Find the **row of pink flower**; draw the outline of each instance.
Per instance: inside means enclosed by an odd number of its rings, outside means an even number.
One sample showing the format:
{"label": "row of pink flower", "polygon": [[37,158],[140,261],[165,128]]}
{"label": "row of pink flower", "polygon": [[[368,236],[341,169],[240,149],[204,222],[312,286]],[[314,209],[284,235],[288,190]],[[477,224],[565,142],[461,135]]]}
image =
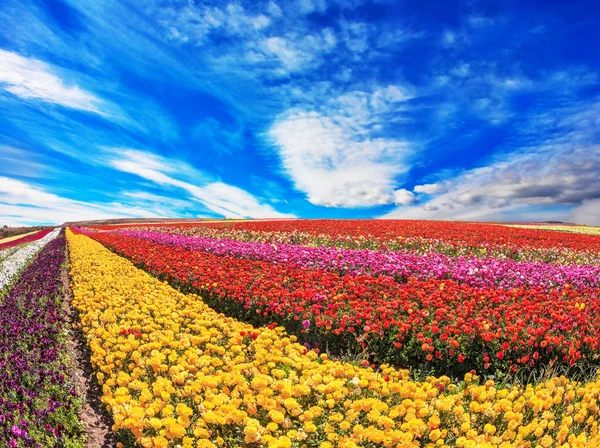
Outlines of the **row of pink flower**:
{"label": "row of pink flower", "polygon": [[312,268],[351,274],[387,275],[402,279],[413,277],[421,280],[428,279],[451,279],[475,287],[493,287],[508,288],[525,286],[549,289],[569,285],[578,288],[600,288],[600,266],[562,265],[533,262],[520,262],[504,259],[469,257],[451,257],[434,253],[421,255],[393,252],[384,253],[370,250],[341,250],[327,247],[315,248],[290,244],[263,243],[176,235],[157,232],[126,230],[118,230],[116,233],[151,241],[158,244],[182,247],[190,250],[206,252],[221,256],[229,256],[266,261],[273,263],[291,263],[303,268]]}

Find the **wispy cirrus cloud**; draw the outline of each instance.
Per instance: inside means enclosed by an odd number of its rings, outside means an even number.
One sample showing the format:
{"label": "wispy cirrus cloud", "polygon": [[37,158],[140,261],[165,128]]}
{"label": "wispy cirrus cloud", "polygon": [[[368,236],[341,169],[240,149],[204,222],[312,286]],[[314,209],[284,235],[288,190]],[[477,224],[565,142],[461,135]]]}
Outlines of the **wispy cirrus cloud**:
{"label": "wispy cirrus cloud", "polygon": [[120,193],[124,196],[129,197],[139,200],[159,203],[171,203],[175,202],[179,205],[184,205],[188,204],[184,201],[180,201],[171,197],[163,196],[147,192],[148,191],[125,191]]}
{"label": "wispy cirrus cloud", "polygon": [[[585,187],[568,179],[562,187],[544,185],[534,176],[536,170],[551,175],[580,176],[591,186],[595,165],[583,174],[565,156],[572,149],[575,157],[593,159],[593,140],[574,142],[570,133],[599,125],[587,114],[564,109],[598,94],[598,58],[586,43],[598,40],[594,27],[573,18],[585,16],[585,11],[565,10],[549,1],[534,8],[514,4],[499,9],[474,1],[433,8],[413,2],[367,2],[360,0],[299,0],[219,1],[157,0],[29,2],[0,1],[1,43],[12,56],[10,72],[0,63],[0,144],[53,156],[31,157],[21,167],[12,149],[0,174],[35,182],[44,191],[100,204],[115,203],[176,215],[275,216],[279,213],[312,216],[342,216],[378,214],[395,207],[422,217],[519,216],[542,210],[588,213],[596,201]],[[551,161],[552,173],[535,164],[535,154]],[[130,153],[129,148],[150,148],[157,153]],[[525,170],[510,164],[512,159],[535,167]],[[583,192],[570,202],[566,190]],[[110,153],[96,148],[120,148]],[[107,191],[105,179],[113,181]]]}
{"label": "wispy cirrus cloud", "polygon": [[[125,148],[107,148],[108,164],[115,169],[138,176],[153,182],[162,187],[182,189],[188,193],[190,198],[200,202],[209,210],[217,215],[226,217],[267,218],[273,218],[294,217],[294,215],[278,212],[271,205],[261,202],[246,190],[223,182],[211,180],[205,175],[197,171],[184,162],[163,157],[143,151]],[[193,176],[195,183],[178,179],[179,173],[185,173],[188,178]]]}
{"label": "wispy cirrus cloud", "polygon": [[[48,104],[74,110],[90,113],[124,128],[137,132],[150,132],[161,135],[167,140],[177,139],[177,129],[168,113],[153,101],[133,95],[114,83],[103,82],[94,77],[62,68],[35,58],[25,57],[17,53],[0,49],[0,89],[29,104],[38,104],[46,116],[51,115],[53,121],[78,126],[79,122],[69,117],[60,110],[46,111]],[[84,78],[87,84],[97,87],[102,93],[93,92],[78,85],[76,78]],[[19,113],[18,108],[13,108],[12,113],[7,116],[6,120],[17,121]],[[36,127],[36,123],[19,120],[19,124],[24,127]],[[112,99],[108,99],[101,94],[110,95]]]}
{"label": "wispy cirrus cloud", "polygon": [[74,200],[49,192],[45,189],[34,184],[6,177],[0,176],[0,214],[2,218],[2,225],[12,225],[42,224],[53,225],[71,221],[118,218],[125,217],[149,217],[168,216],[169,210],[163,210],[152,208],[144,208],[125,203],[121,201],[98,203]]}
{"label": "wispy cirrus cloud", "polygon": [[67,85],[56,73],[55,68],[37,59],[24,57],[16,53],[0,49],[0,87],[12,94],[27,100],[35,100],[102,115],[106,114],[102,108],[104,101],[92,93],[85,90],[76,85]]}
{"label": "wispy cirrus cloud", "polygon": [[39,178],[45,176],[48,171],[52,171],[53,169],[40,161],[40,157],[34,152],[25,150],[11,146],[0,144],[0,175],[8,175],[32,178]]}

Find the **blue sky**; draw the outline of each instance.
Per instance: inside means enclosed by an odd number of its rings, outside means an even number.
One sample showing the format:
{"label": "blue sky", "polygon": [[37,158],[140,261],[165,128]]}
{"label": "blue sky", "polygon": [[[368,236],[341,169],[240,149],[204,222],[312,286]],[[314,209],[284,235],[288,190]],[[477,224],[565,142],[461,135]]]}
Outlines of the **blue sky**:
{"label": "blue sky", "polygon": [[115,217],[377,217],[480,220],[565,220],[600,225],[600,8],[596,1],[463,1],[457,2],[322,0],[201,2],[192,0],[137,1],[69,0],[37,1],[2,0],[0,8],[0,225],[48,223]]}

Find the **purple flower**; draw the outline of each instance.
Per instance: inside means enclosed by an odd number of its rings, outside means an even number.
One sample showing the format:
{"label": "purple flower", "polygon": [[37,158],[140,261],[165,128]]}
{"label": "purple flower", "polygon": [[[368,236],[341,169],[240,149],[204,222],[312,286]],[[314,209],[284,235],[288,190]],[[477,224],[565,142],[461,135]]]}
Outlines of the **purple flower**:
{"label": "purple flower", "polygon": [[27,435],[26,431],[19,428],[18,426],[14,425],[11,428],[11,432],[14,436],[19,437],[24,437]]}
{"label": "purple flower", "polygon": [[[6,355],[0,362],[0,447],[17,447],[21,441],[27,446],[39,446],[29,434],[45,432],[45,436],[55,439],[47,446],[54,446],[56,441],[72,434],[59,434],[51,424],[56,420],[55,412],[63,412],[72,408],[74,399],[70,393],[65,366],[57,362],[66,348],[60,338],[60,333],[67,324],[67,317],[62,308],[62,301],[53,299],[62,296],[61,270],[65,260],[65,240],[62,234],[34,256],[31,262],[18,277],[0,302],[0,352]],[[34,402],[45,395],[44,389],[54,385],[58,388],[39,410]]]}
{"label": "purple flower", "polygon": [[303,320],[303,322],[302,322],[304,330],[308,329],[310,325],[310,321],[308,320]]}

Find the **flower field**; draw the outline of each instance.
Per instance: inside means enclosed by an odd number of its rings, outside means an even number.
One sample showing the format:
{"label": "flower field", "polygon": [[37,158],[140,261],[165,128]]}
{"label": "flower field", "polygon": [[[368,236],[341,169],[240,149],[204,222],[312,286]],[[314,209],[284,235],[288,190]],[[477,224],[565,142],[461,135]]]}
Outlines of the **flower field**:
{"label": "flower field", "polygon": [[[13,242],[21,241],[21,245],[9,248],[5,248],[0,254],[0,293],[10,284],[26,265],[44,246],[57,237],[58,230],[48,231],[38,232],[37,236],[42,236],[33,240],[26,236],[20,240],[13,240]],[[2,257],[3,252],[7,252],[6,257]]]}
{"label": "flower field", "polygon": [[[431,263],[431,255],[412,255],[387,253],[319,248],[179,236],[150,232],[116,230],[88,234],[151,273],[187,291],[199,292],[210,306],[231,316],[260,325],[282,325],[310,346],[336,353],[364,353],[370,363],[388,363],[436,374],[461,375],[471,370],[500,374],[510,371],[545,369],[548,365],[569,367],[594,368],[600,363],[597,355],[600,345],[594,329],[600,328],[598,266],[570,266],[499,260],[488,269],[480,263],[486,259],[443,258],[456,264]],[[412,275],[391,277],[384,270],[401,269],[406,258],[414,270]],[[570,283],[559,274],[571,268],[588,280]],[[380,275],[355,272],[358,263]],[[457,266],[455,279],[448,279],[449,266]],[[349,274],[348,263],[355,264]]]}
{"label": "flower field", "polygon": [[[453,381],[448,376],[432,377],[420,382],[411,381],[409,372],[384,365],[374,369],[333,360],[327,355],[298,344],[296,335],[288,335],[281,327],[254,327],[241,321],[215,312],[197,294],[185,294],[139,269],[86,236],[69,234],[74,301],[81,314],[81,323],[92,351],[92,361],[103,389],[103,398],[115,420],[114,429],[122,434],[123,440],[134,441],[145,447],[192,446],[340,446],[345,447],[368,446],[594,446],[599,443],[597,418],[600,382],[593,381],[583,384],[561,376],[528,386],[502,386],[467,373],[462,381]],[[145,257],[159,259],[165,247]],[[199,253],[195,258],[200,261],[206,255]],[[195,262],[188,270],[193,273]]]}
{"label": "flower field", "polygon": [[[401,221],[251,221],[211,223],[101,226],[67,229],[68,269],[76,327],[88,352],[94,382],[98,382],[101,403],[112,419],[112,430],[122,447],[530,447],[600,447],[600,337],[600,236],[487,224],[423,222]],[[56,229],[31,242],[0,251],[6,294],[0,301],[0,430],[0,447],[82,446],[81,393],[72,383],[65,343],[66,308],[59,279],[66,259],[64,238]]]}
{"label": "flower field", "polygon": [[54,230],[39,241],[45,243],[38,256],[28,266],[12,286],[10,292],[0,300],[0,447],[76,447],[82,439],[77,414],[79,400],[69,378],[65,358],[66,351],[64,337],[66,322],[63,310],[60,272],[65,260],[65,235],[58,237],[58,230]]}
{"label": "flower field", "polygon": [[49,229],[48,230],[44,230],[14,237],[7,238],[0,241],[0,251],[19,245],[39,240],[43,238],[53,230]]}
{"label": "flower field", "polygon": [[[485,257],[511,258],[515,260],[536,261],[565,264],[581,264],[585,265],[600,264],[600,244],[597,235],[585,235],[528,228],[519,228],[480,223],[421,221],[396,221],[378,220],[370,221],[348,220],[299,220],[295,221],[260,221],[189,224],[135,226],[135,230],[158,230],[171,233],[234,239],[245,241],[256,241],[297,244],[317,247],[328,246],[343,249],[366,249],[386,251],[409,251],[419,253],[440,253],[452,256],[471,255]],[[128,229],[129,225],[108,226],[94,226],[93,229]]]}
{"label": "flower field", "polygon": [[28,236],[33,234],[37,232],[33,231],[32,232],[28,232],[23,234],[20,234],[0,239],[0,244],[2,244]]}
{"label": "flower field", "polygon": [[532,224],[524,225],[519,225],[515,224],[510,226],[514,227],[536,229],[548,230],[577,233],[595,235],[600,235],[600,227],[594,227],[574,225],[569,226],[565,225],[530,225]]}

